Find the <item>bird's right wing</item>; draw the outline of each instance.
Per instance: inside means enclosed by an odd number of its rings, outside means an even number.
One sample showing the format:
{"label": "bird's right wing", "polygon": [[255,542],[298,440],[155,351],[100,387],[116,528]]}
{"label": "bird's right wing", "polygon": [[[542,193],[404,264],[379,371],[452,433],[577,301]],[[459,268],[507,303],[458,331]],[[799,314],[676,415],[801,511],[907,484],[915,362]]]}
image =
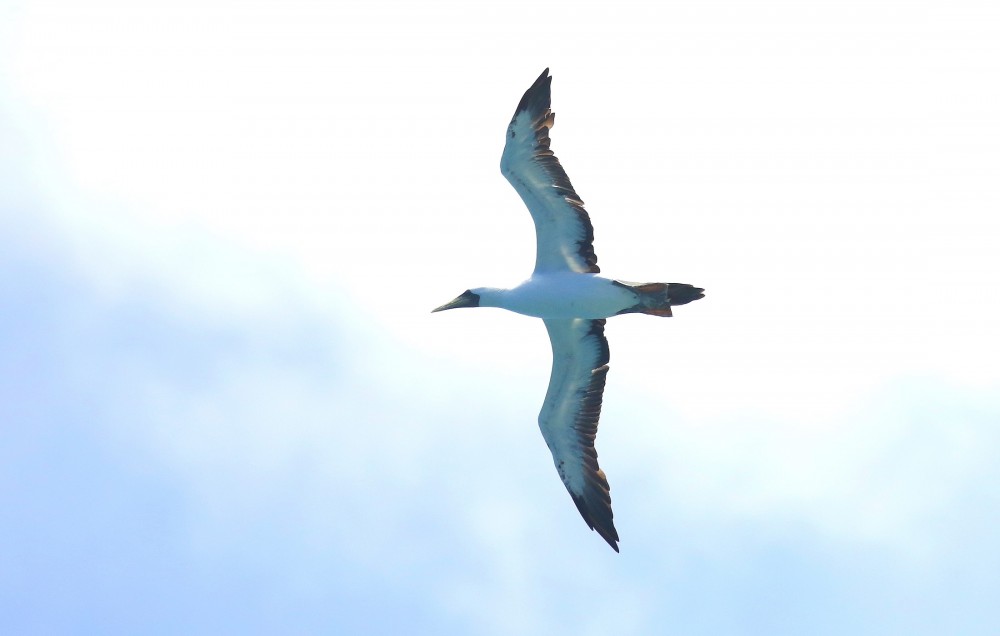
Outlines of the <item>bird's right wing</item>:
{"label": "bird's right wing", "polygon": [[603,472],[598,466],[595,442],[610,354],[604,333],[605,319],[580,319],[558,320],[545,319],[545,324],[552,344],[553,360],[551,377],[539,419],[542,434],[551,452],[559,475],[586,523],[600,534],[617,553],[619,537],[613,523],[609,485]]}
{"label": "bird's right wing", "polygon": [[535,272],[570,271],[580,273],[596,273],[600,271],[593,246],[593,229],[587,212],[561,164],[550,149],[549,129],[554,125],[554,114],[550,111],[551,97],[551,77],[546,69],[525,93],[518,105],[508,128],[506,142],[501,161],[501,171],[518,193],[527,207],[533,219],[536,231],[536,257]]}

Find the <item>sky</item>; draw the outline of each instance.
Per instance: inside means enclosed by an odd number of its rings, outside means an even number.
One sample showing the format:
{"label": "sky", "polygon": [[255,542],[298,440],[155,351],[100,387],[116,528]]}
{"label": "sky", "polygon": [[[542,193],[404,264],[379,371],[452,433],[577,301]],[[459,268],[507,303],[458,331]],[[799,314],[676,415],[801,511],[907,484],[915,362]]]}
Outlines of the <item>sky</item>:
{"label": "sky", "polygon": [[[994,2],[402,2],[66,2],[0,1],[0,631],[13,634],[971,634],[1000,633],[1000,336],[1000,251],[1000,10]],[[534,245],[530,217],[497,169],[506,126],[523,92],[546,66],[553,72],[554,148],[590,211],[602,273],[625,280],[683,282],[706,288],[706,297],[665,320],[629,315],[608,321],[611,362],[597,447],[611,486],[622,554],[616,554],[580,519],[555,472],[536,425],[551,355],[540,321],[492,309],[429,313],[469,287],[515,284],[530,274]]]}

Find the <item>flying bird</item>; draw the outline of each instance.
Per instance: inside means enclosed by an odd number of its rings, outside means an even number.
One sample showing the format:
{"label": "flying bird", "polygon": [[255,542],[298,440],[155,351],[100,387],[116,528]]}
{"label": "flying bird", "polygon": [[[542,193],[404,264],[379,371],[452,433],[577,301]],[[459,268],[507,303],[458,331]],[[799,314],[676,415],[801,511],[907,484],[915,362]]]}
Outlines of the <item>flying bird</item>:
{"label": "flying bird", "polygon": [[632,283],[600,276],[593,244],[593,228],[583,202],[550,147],[549,129],[554,125],[549,69],[545,69],[521,98],[506,132],[506,141],[500,164],[501,172],[519,194],[534,220],[536,235],[536,261],[531,277],[513,288],[482,287],[470,289],[432,312],[465,307],[495,307],[543,319],[551,343],[553,358],[550,380],[538,420],[541,432],[551,452],[557,472],[586,523],[618,553],[619,536],[614,526],[609,484],[597,461],[595,442],[610,354],[604,331],[606,318],[632,312],[664,317],[672,316],[672,307],[703,298],[703,289],[684,283]]}

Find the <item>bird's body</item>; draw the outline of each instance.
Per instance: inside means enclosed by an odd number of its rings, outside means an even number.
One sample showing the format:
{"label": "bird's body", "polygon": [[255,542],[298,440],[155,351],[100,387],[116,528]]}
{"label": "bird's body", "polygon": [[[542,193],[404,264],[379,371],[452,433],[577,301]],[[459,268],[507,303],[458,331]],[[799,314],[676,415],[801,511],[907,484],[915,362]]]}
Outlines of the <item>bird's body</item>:
{"label": "bird's body", "polygon": [[627,286],[596,274],[581,274],[570,272],[554,272],[534,275],[517,286],[509,289],[491,288],[478,288],[481,307],[498,307],[517,313],[538,318],[561,319],[579,318],[592,319],[606,318],[622,312],[636,303],[636,294]]}
{"label": "bird's body", "polygon": [[599,276],[590,219],[564,170],[550,149],[548,132],[555,120],[550,108],[551,80],[547,68],[521,98],[507,132],[507,140],[501,160],[501,171],[519,194],[532,215],[536,231],[536,263],[531,278],[512,288],[475,287],[434,311],[464,307],[496,307],[543,319],[552,344],[553,362],[549,385],[539,417],[539,425],[560,476],[585,521],[617,551],[618,534],[614,527],[608,483],[598,464],[594,445],[610,355],[603,329],[607,318],[628,312],[671,317],[673,307],[702,298],[702,288],[676,283],[630,283]]}

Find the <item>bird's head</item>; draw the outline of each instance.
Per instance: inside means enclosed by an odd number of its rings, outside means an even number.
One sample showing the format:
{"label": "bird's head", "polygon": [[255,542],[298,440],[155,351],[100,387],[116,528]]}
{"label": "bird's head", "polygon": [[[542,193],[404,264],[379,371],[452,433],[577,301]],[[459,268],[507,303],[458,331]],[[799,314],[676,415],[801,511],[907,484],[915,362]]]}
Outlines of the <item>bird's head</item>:
{"label": "bird's head", "polygon": [[432,313],[450,309],[468,307],[480,307],[480,295],[470,290],[467,290],[453,300],[437,308],[432,310]]}

